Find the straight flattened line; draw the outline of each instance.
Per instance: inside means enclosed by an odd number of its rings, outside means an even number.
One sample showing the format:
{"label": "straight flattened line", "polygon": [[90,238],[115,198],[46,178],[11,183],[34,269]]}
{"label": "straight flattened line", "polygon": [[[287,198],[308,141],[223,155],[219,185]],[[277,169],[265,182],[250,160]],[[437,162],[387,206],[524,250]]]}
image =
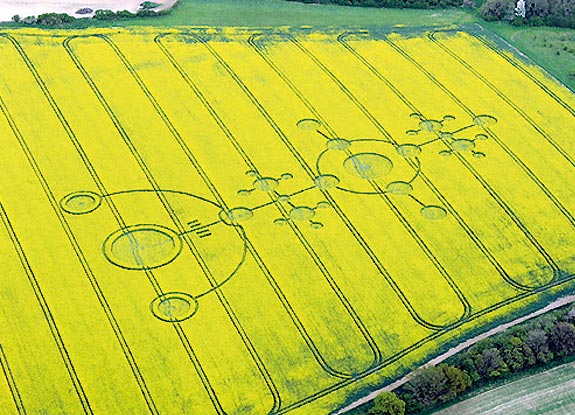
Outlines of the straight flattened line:
{"label": "straight flattened line", "polygon": [[[15,47],[30,71],[48,102],[80,156],[89,173],[99,189],[104,194],[108,193],[99,178],[89,159],[82,148],[74,133],[37,70],[23,49],[15,39],[8,35],[0,34],[0,36],[6,37]],[[110,324],[115,336],[119,343],[123,353],[126,358],[140,390],[145,400],[148,407],[152,413],[156,413],[155,405],[135,359],[127,342],[112,311],[104,297],[104,302],[101,301],[99,295],[95,292]],[[108,200],[108,205],[121,226],[125,225],[121,217],[114,204]],[[104,296],[94,274],[91,274],[96,284],[92,286],[93,290],[97,289]],[[157,292],[159,286],[156,281],[156,284],[152,284]],[[61,223],[66,220],[62,217]],[[81,250],[78,243],[78,250]],[[156,280],[152,277],[152,281]]]}
{"label": "straight flattened line", "polygon": [[566,110],[575,117],[575,110],[565,101],[532,74],[520,64],[516,60],[504,53],[503,49],[481,37],[471,33],[468,34],[472,36],[477,40],[496,53],[517,69],[556,101]]}
{"label": "straight flattened line", "polygon": [[[247,239],[250,253],[258,265],[264,276],[276,294],[282,305],[314,357],[323,370],[336,377],[345,378],[350,376],[339,372],[329,366],[323,357],[291,305],[275,279],[261,258],[259,254],[251,242]],[[159,35],[154,39],[157,45],[197,97],[218,125],[222,131],[226,131],[227,127],[199,89],[167,49],[161,42],[161,38],[167,35]],[[210,182],[206,174],[202,175],[204,180]]]}
{"label": "straight flattened line", "polygon": [[[199,251],[195,246],[192,240],[184,236],[188,243],[195,252],[194,256],[200,260],[203,271],[207,275],[210,282],[218,297],[248,352],[255,364],[271,394],[274,402],[270,412],[275,412],[281,405],[281,397],[277,388],[263,361],[259,355],[253,343],[223,292],[217,288],[217,282],[202,257]],[[196,158],[195,158],[182,137],[154,96],[125,56],[115,44],[112,40],[105,36],[103,38],[114,51],[150,102],[156,112],[164,122],[181,149],[203,179],[206,185],[214,196],[220,202],[220,206],[225,207],[227,206],[213,184],[207,177],[207,175]],[[246,236],[242,229],[234,228],[244,240]]]}
{"label": "straight flattened line", "polygon": [[[462,291],[430,248],[405,217],[387,195],[382,194],[382,191],[377,184],[372,183],[380,196],[392,210],[407,231],[420,247],[428,258],[433,264],[454,292],[464,307],[464,312],[460,319],[465,319],[471,312],[471,306]],[[285,35],[291,43],[295,44],[297,48],[312,60],[339,88],[350,100],[386,138],[392,142],[395,142],[392,136],[368,110],[354,94],[346,87],[344,83],[340,80],[309,50],[290,35]]]}
{"label": "straight flattened line", "polygon": [[[421,171],[420,176],[432,191],[447,208],[450,214],[452,214],[460,226],[470,238],[480,251],[484,257],[488,260],[497,271],[503,280],[511,286],[524,291],[532,289],[533,287],[519,283],[512,278],[499,262],[493,253],[488,249],[472,227],[466,222],[441,192],[426,175]],[[353,33],[347,33],[338,36],[338,42],[349,52],[354,56],[380,80],[413,112],[420,113],[413,103],[410,102],[404,94],[400,91],[378,70],[369,61],[350,45],[346,41],[347,36]]]}
{"label": "straight flattened line", "polygon": [[[311,244],[296,224],[291,221],[287,221],[289,226],[314,262],[346,310],[348,314],[352,319],[373,352],[375,362],[381,359],[381,353],[365,326],[355,311],[353,307]],[[250,158],[220,117],[218,115],[219,123],[224,126],[222,130],[237,151],[241,156],[248,167],[257,172],[257,168]],[[235,81],[243,84],[237,75],[221,57],[214,50],[207,46],[204,41],[199,42],[204,45],[212,55],[226,70]],[[275,205],[284,218],[288,218],[288,212],[279,204]],[[213,109],[209,112],[217,115],[217,112]],[[207,101],[203,104],[211,106]],[[273,201],[273,196],[269,196]]]}
{"label": "straight flattened line", "polygon": [[[570,163],[572,167],[575,167],[575,162],[564,149],[562,149],[544,129],[540,127],[522,110],[507,96],[466,62],[460,58],[441,42],[435,38],[434,33],[427,36],[431,41],[442,49],[493,91],[505,102],[524,118],[528,123]],[[572,226],[575,226],[575,219],[571,213],[532,171],[499,137],[490,128],[486,127],[486,129],[495,141],[504,151],[539,188],[563,215],[569,221]],[[469,113],[472,113],[465,105],[463,108]]]}
{"label": "straight flattened line", "polygon": [[[373,352],[376,364],[382,358],[381,353],[375,341],[369,332],[353,307],[341,289],[331,275],[309,242],[296,225],[290,222],[290,225],[295,232],[300,234],[297,236],[304,245],[318,266],[321,270],[332,289],[336,294],[352,318],[354,323],[361,332]],[[220,64],[254,105],[258,109],[263,107],[252,93],[235,72],[215,50],[203,39],[196,37],[200,42]],[[285,218],[286,213],[282,212]]]}
{"label": "straight flattened line", "polygon": [[[48,102],[52,110],[65,131],[95,184],[102,195],[108,195],[109,193],[78,139],[49,90],[46,84],[27,55],[21,47],[17,49],[21,57],[27,66]],[[126,224],[112,199],[106,197],[106,203],[110,209],[118,224],[121,228],[125,228]],[[146,268],[147,276],[157,294],[162,294],[161,288],[152,271]],[[5,36],[9,39],[9,34]],[[12,39],[17,44],[16,40]]]}
{"label": "straight flattened line", "polygon": [[[0,344],[0,367],[1,367],[9,387],[12,398],[15,406],[19,415],[26,415],[27,413],[24,405],[22,401],[21,396],[14,378],[13,374],[9,365],[7,357],[4,350]],[[0,204],[0,209],[3,210],[3,208]]]}
{"label": "straight flattened line", "polygon": [[[70,41],[77,38],[90,37],[95,35],[87,35],[85,36],[73,36],[66,39],[63,43],[64,47],[89,85],[109,117],[131,153],[139,164],[140,168],[147,178],[164,207],[177,227],[182,233],[184,228],[166,198],[161,192],[159,187],[148,168],[121,124],[105,98],[99,90],[87,71],[83,66],[69,44]],[[225,412],[211,384],[204,381],[208,379],[200,363],[196,361],[197,357],[191,348],[191,345],[188,341],[182,344],[191,362],[196,369],[201,371],[198,375],[207,393],[209,398],[218,414],[223,415]],[[187,242],[190,238],[184,235],[184,238]],[[174,327],[177,333],[177,327],[175,324]]]}
{"label": "straight flattened line", "polygon": [[[443,327],[428,322],[421,318],[411,303],[392,277],[379,260],[357,229],[341,209],[333,197],[325,189],[320,189],[322,193],[330,203],[340,218],[366,253],[378,271],[384,278],[391,287],[414,320],[423,327],[434,330],[440,329]],[[252,48],[288,86],[293,93],[311,110],[314,108],[311,105],[290,80],[283,73],[258,45],[255,39],[261,36],[261,34],[255,34],[249,38],[248,43]],[[313,170],[289,140],[285,134],[270,117],[269,121],[276,132],[284,144],[306,172],[312,180],[315,176]],[[319,120],[323,119],[319,113],[313,113]],[[334,131],[329,132],[335,135]]]}
{"label": "straight flattened line", "polygon": [[[29,266],[28,261],[6,213],[2,204],[0,204],[0,214],[4,225],[9,234],[33,289],[45,317],[47,321],[52,335],[56,343],[69,375],[79,400],[83,408],[85,414],[93,414],[91,407],[63,341],[47,303],[41,291],[38,283],[33,272]],[[28,160],[36,176],[41,183],[42,187],[52,206],[56,210],[55,200],[43,177],[41,172],[11,116],[2,97],[0,95],[0,112],[2,112]]]}
{"label": "straight flattened line", "polygon": [[[284,413],[301,406],[306,403],[305,402],[299,405],[290,406],[289,408],[282,410],[281,414],[282,413]],[[515,298],[510,300],[510,301],[514,301],[519,298],[520,298],[526,297],[534,294],[530,293],[526,293],[528,294],[518,296]],[[340,385],[347,384],[351,383],[349,382],[351,381],[345,381],[341,383],[340,384]],[[566,282],[564,281],[560,281],[562,282],[557,282],[557,284]],[[333,387],[330,391],[334,391]],[[491,309],[487,311],[494,311]],[[312,398],[312,400],[314,399],[316,398]],[[328,392],[325,393],[329,393],[329,391]],[[317,394],[316,397],[318,397]],[[309,402],[309,401],[310,400],[306,401]]]}
{"label": "straight flattened line", "polygon": [[301,407],[315,400],[347,386],[360,379],[362,379],[391,364],[396,362],[403,357],[416,350],[428,343],[435,340],[441,336],[447,334],[463,324],[467,324],[489,313],[496,311],[517,301],[531,297],[541,293],[553,287],[558,287],[575,280],[575,274],[572,274],[561,280],[556,280],[547,286],[539,287],[529,292],[523,292],[496,303],[483,309],[476,311],[470,316],[468,320],[456,323],[454,327],[441,330],[431,334],[423,338],[384,360],[378,366],[371,369],[351,380],[345,380],[317,392],[316,393],[282,409],[278,414],[284,414]]}
{"label": "straight flattened line", "polygon": [[[529,241],[543,257],[549,266],[553,271],[553,279],[557,278],[559,272],[559,268],[555,261],[517,216],[506,202],[502,198],[462,155],[456,153],[455,155],[458,159],[490,195],[521,231]],[[467,112],[472,114],[466,106],[452,93],[428,71],[419,63],[402,49],[386,37],[383,40],[401,55],[404,57],[437,86],[450,97],[450,98]]]}
{"label": "straight flattened line", "polygon": [[[419,324],[427,328],[436,330],[445,326],[442,326],[427,322],[419,315],[405,294],[399,287],[393,278],[384,267],[354,226],[345,215],[328,192],[321,190],[325,197],[332,203],[332,205],[340,217],[368,255],[380,273],[396,294],[414,320]],[[257,43],[256,38],[262,36],[258,34],[251,36],[248,42],[256,52],[288,86],[292,91],[316,117],[324,122],[327,130],[335,136],[336,135],[329,125],[297,88],[267,55]],[[313,180],[315,176],[312,170],[305,161],[278,126],[277,129],[286,138],[280,137],[295,157],[308,173]]]}

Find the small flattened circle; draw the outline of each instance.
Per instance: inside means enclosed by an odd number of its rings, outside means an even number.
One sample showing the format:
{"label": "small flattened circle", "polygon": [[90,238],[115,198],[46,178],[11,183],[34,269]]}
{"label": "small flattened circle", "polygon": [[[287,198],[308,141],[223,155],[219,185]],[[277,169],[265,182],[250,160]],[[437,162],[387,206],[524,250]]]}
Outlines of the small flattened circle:
{"label": "small flattened circle", "polygon": [[477,134],[475,137],[476,140],[484,140],[488,139],[488,136],[486,134],[480,133],[481,134]]}
{"label": "small flattened circle", "polygon": [[396,181],[394,182],[390,182],[386,187],[386,191],[391,194],[398,195],[408,195],[413,189],[413,187],[411,183],[402,181]]}
{"label": "small flattened circle", "polygon": [[103,251],[106,257],[111,263],[122,268],[133,270],[153,269],[166,265],[175,259],[181,251],[182,247],[182,243],[177,233],[170,229],[161,225],[149,224],[140,224],[120,229],[110,234],[104,243]]}
{"label": "small flattened circle", "polygon": [[443,139],[453,139],[453,133],[451,132],[441,132],[440,134],[440,138]]}
{"label": "small flattened circle", "polygon": [[300,221],[311,220],[315,215],[315,210],[312,208],[305,206],[296,206],[290,210],[289,215],[290,219]]}
{"label": "small flattened circle", "polygon": [[396,149],[397,153],[406,158],[418,156],[421,152],[421,148],[418,146],[414,144],[403,144],[396,147]]}
{"label": "small flattened circle", "polygon": [[478,126],[484,127],[488,127],[493,125],[497,123],[497,119],[494,117],[490,115],[479,115],[473,118],[473,123]]}
{"label": "small flattened circle", "polygon": [[169,292],[161,295],[155,298],[150,305],[150,308],[154,316],[160,320],[167,322],[181,322],[193,316],[196,312],[198,310],[199,304],[196,298],[186,293],[176,292]]}
{"label": "small flattened circle", "polygon": [[474,141],[466,139],[457,139],[450,143],[451,150],[458,152],[470,151],[475,148],[475,144]]}
{"label": "small flattened circle", "polygon": [[278,218],[273,221],[273,222],[275,225],[282,226],[286,225],[287,222],[286,219],[282,218]]}
{"label": "small flattened circle", "polygon": [[339,138],[335,139],[330,139],[327,143],[327,148],[331,150],[339,151],[343,151],[348,149],[351,145],[351,141]]}
{"label": "small flattened circle", "polygon": [[420,211],[421,215],[426,219],[431,220],[439,220],[444,219],[447,215],[447,211],[443,207],[435,205],[427,205],[429,206],[424,206]]}
{"label": "small flattened circle", "polygon": [[322,223],[318,222],[311,222],[310,225],[311,228],[316,230],[319,229],[323,228],[324,225]]}
{"label": "small flattened circle", "polygon": [[421,131],[429,132],[438,131],[443,127],[442,123],[436,120],[423,120],[419,122],[419,127]]}
{"label": "small flattened circle", "polygon": [[300,129],[310,131],[314,131],[318,129],[321,125],[321,124],[318,120],[311,118],[305,118],[305,119],[298,120],[296,124]]}
{"label": "small flattened circle", "polygon": [[244,207],[237,207],[230,209],[227,213],[227,217],[232,224],[238,224],[246,221],[252,218],[254,214],[252,210],[248,208]]}
{"label": "small flattened circle", "polygon": [[367,180],[377,179],[386,175],[393,169],[393,164],[390,159],[383,155],[375,153],[359,153],[351,156],[344,160],[344,167],[350,174],[361,178]]}
{"label": "small flattened circle", "polygon": [[101,205],[102,197],[96,193],[89,191],[81,191],[77,192],[71,193],[64,197],[60,202],[60,206],[66,213],[77,215],[86,214],[96,210]]}
{"label": "small flattened circle", "polygon": [[263,178],[256,179],[253,183],[254,186],[256,190],[267,192],[273,191],[278,188],[280,182],[276,179],[271,177],[261,177]]}
{"label": "small flattened circle", "polygon": [[333,188],[336,188],[339,184],[339,179],[337,176],[329,174],[324,174],[317,176],[314,180],[314,184],[318,189],[325,190]]}

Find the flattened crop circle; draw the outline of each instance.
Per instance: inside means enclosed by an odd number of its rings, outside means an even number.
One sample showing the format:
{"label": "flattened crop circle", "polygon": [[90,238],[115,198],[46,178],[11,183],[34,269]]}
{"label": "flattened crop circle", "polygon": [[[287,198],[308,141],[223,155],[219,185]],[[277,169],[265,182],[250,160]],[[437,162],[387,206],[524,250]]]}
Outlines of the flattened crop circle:
{"label": "flattened crop circle", "polygon": [[422,216],[426,219],[431,220],[440,220],[444,219],[447,215],[447,211],[443,207],[435,205],[429,205],[422,208],[421,208],[420,212]]}
{"label": "flattened crop circle", "polygon": [[310,118],[306,118],[298,121],[296,124],[300,129],[304,130],[313,131],[318,129],[321,125],[321,124],[318,120]]}
{"label": "flattened crop circle", "polygon": [[155,298],[150,304],[150,308],[154,316],[160,320],[167,322],[181,322],[193,316],[196,312],[198,310],[199,304],[196,298],[186,293],[176,292],[169,292],[161,295]]}
{"label": "flattened crop circle", "polygon": [[383,155],[374,153],[358,153],[351,156],[344,160],[344,167],[352,175],[357,176],[363,179],[370,180],[382,177],[388,174],[393,168],[393,163],[389,158]]}
{"label": "flattened crop circle", "polygon": [[102,197],[96,193],[89,191],[81,191],[77,192],[71,193],[64,197],[60,202],[60,206],[66,213],[77,215],[86,214],[96,210],[101,205]]}
{"label": "flattened crop circle", "polygon": [[132,270],[154,269],[166,265],[175,259],[181,251],[182,247],[182,243],[180,237],[172,230],[164,226],[153,224],[140,224],[120,229],[108,236],[104,243],[104,253],[107,259],[116,266]]}

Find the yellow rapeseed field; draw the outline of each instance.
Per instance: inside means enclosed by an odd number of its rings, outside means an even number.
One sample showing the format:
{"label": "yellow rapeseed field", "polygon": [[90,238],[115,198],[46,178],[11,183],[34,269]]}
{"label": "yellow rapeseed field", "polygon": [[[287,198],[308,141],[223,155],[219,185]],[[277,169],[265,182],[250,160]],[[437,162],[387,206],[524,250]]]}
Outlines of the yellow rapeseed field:
{"label": "yellow rapeseed field", "polygon": [[13,414],[217,414],[324,414],[394,379],[469,336],[555,298],[575,287],[575,96],[539,70],[477,35],[456,31],[411,34],[298,30],[209,29],[48,31],[19,30],[0,32],[0,259],[0,414]]}

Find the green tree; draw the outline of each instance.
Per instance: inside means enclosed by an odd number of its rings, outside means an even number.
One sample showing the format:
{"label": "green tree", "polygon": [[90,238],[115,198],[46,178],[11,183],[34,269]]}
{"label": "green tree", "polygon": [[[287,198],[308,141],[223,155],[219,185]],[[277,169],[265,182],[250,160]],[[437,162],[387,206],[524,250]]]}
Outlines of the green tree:
{"label": "green tree", "polygon": [[536,328],[529,331],[525,343],[529,346],[535,355],[538,363],[547,363],[553,359],[553,353],[549,350],[548,337],[544,330]]}
{"label": "green tree", "polygon": [[533,353],[528,346],[524,343],[522,339],[516,336],[509,336],[511,337],[504,338],[501,345],[501,354],[505,363],[511,372],[515,372],[520,370],[525,366],[534,364]]}
{"label": "green tree", "polygon": [[446,377],[449,388],[449,393],[444,397],[449,400],[453,399],[459,395],[467,390],[472,384],[472,380],[469,374],[455,367],[447,365],[440,365]]}
{"label": "green tree", "polygon": [[406,406],[405,402],[399,398],[392,392],[383,392],[375,398],[373,406],[369,412],[370,415],[404,415]]}
{"label": "green tree", "polygon": [[565,322],[558,322],[551,330],[549,334],[549,345],[551,350],[558,356],[564,356],[575,352],[575,328],[572,324]]}
{"label": "green tree", "polygon": [[490,378],[496,378],[505,374],[509,370],[499,351],[497,348],[493,347],[484,350],[476,359],[476,368],[482,379],[487,380]]}
{"label": "green tree", "polygon": [[515,0],[486,0],[483,4],[480,9],[481,16],[486,20],[490,21],[501,20],[507,20],[512,21],[515,15]]}

